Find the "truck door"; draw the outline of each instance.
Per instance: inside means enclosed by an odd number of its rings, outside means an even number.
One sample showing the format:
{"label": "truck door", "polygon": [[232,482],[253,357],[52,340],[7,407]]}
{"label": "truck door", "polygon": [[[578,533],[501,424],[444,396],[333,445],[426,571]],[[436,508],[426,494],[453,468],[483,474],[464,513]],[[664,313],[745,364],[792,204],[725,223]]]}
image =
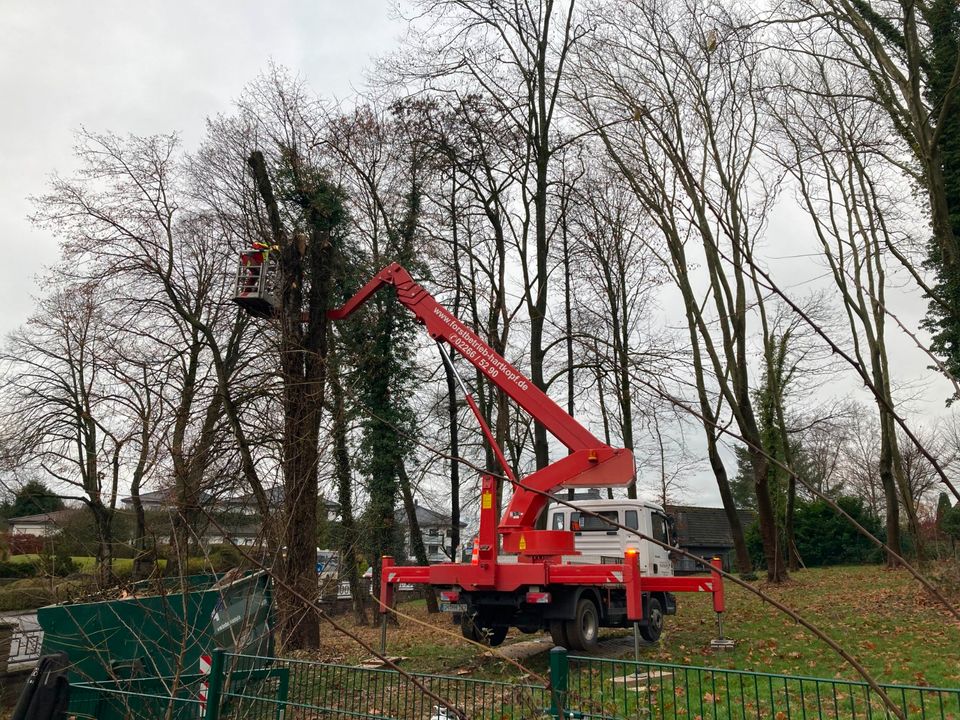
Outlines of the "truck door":
{"label": "truck door", "polygon": [[[669,550],[654,543],[647,543],[650,547],[650,574],[664,576],[673,576],[672,562],[669,556]],[[651,511],[651,535],[655,540],[669,544],[668,521],[665,515],[657,511]]]}
{"label": "truck door", "polygon": [[[635,530],[640,531],[640,523],[639,525],[640,511],[636,508],[627,508],[624,512],[623,524],[631,530]],[[621,556],[625,556],[626,549],[629,547],[637,547],[642,544],[637,537],[628,533],[620,533],[621,537]],[[643,565],[645,558],[641,556],[641,565]],[[642,545],[649,544],[643,541]]]}

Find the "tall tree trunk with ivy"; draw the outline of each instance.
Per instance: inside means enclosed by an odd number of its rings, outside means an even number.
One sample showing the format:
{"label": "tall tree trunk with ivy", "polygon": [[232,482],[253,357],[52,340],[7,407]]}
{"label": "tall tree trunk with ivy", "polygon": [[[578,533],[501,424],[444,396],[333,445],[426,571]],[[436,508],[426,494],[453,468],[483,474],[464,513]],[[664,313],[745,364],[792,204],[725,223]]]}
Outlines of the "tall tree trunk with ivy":
{"label": "tall tree trunk with ivy", "polygon": [[311,649],[319,646],[319,617],[308,604],[317,598],[316,548],[319,434],[327,375],[328,327],[327,311],[331,308],[331,274],[346,218],[342,192],[320,172],[302,162],[295,148],[284,148],[276,179],[284,198],[298,214],[298,230],[291,235],[284,226],[263,154],[255,151],[249,159],[258,192],[265,205],[272,242],[278,249],[280,261],[280,362],[283,385],[283,413],[282,467],[284,482],[284,509],[281,533],[284,548],[277,594],[280,635],[286,649]]}
{"label": "tall tree trunk with ivy", "polygon": [[[379,597],[382,556],[395,554],[401,545],[402,530],[396,520],[397,492],[403,490],[403,496],[412,499],[412,492],[403,467],[412,447],[411,438],[414,434],[413,412],[408,400],[413,350],[413,319],[392,293],[379,293],[372,300],[373,307],[367,312],[367,330],[361,334],[361,345],[357,347],[358,395],[364,410],[363,446],[370,493],[369,513],[373,564],[373,593]],[[421,211],[421,191],[417,175],[419,167],[415,148],[411,169],[411,187],[405,199],[404,213],[399,221],[388,225],[388,246],[385,253],[374,252],[373,260],[377,269],[393,260],[411,269],[416,265],[413,248]],[[411,542],[415,554],[425,554],[419,534],[411,531]]]}
{"label": "tall tree trunk with ivy", "polygon": [[337,499],[340,509],[340,524],[335,543],[339,553],[339,565],[341,576],[345,578],[349,586],[355,624],[367,625],[366,593],[362,586],[358,565],[358,556],[357,549],[359,532],[354,518],[352,496],[352,471],[347,441],[348,421],[341,375],[342,368],[336,358],[336,352],[331,352],[330,379],[332,399],[332,422],[331,433],[333,445],[334,465],[334,473],[337,485]]}

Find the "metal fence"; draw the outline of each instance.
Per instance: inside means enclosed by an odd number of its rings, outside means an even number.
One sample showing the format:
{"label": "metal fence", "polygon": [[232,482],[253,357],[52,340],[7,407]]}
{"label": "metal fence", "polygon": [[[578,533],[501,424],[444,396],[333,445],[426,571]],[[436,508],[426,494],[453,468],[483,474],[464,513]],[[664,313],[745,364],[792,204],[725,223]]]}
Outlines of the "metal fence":
{"label": "metal fence", "polygon": [[[215,652],[209,674],[75,685],[69,714],[79,719],[120,720],[127,718],[186,720],[312,720],[316,718],[352,720],[452,720],[458,713],[471,720],[538,720],[542,718],[598,720],[693,720],[808,720],[832,718],[875,720],[891,717],[877,693],[863,682],[668,664],[568,656],[561,647],[550,652],[549,685],[518,683],[360,667]],[[906,718],[960,720],[960,689],[886,685],[882,687]],[[457,710],[449,712],[439,698]]]}
{"label": "metal fence", "polygon": [[[667,719],[698,718],[705,720],[774,720],[843,718],[853,720],[893,717],[876,691],[863,682],[659,663],[626,661],[570,656],[566,689],[566,705],[590,717]],[[880,686],[906,718],[960,720],[960,689],[897,685]]]}
{"label": "metal fence", "polygon": [[198,720],[205,715],[205,690],[204,679],[197,676],[172,678],[158,678],[90,683],[76,683],[72,686],[67,716],[73,720],[184,720]]}
{"label": "metal fence", "polygon": [[[542,717],[550,704],[547,689],[541,685],[512,683],[463,677],[417,673],[401,673],[391,669],[369,668],[286,659],[272,659],[271,668],[286,671],[288,680],[284,705],[287,710],[286,718],[387,718],[398,720],[446,719],[447,714],[438,697],[460,710],[470,718],[503,720]],[[229,678],[222,695],[227,712],[243,703],[245,713],[242,717],[265,719],[275,717],[275,703],[259,700],[256,686],[248,685],[239,691]],[[225,661],[254,669],[262,659],[250,656],[227,655]],[[249,670],[234,671],[240,677]]]}
{"label": "metal fence", "polygon": [[18,628],[12,632],[9,656],[9,664],[28,662],[37,660],[40,655],[43,637],[43,630],[39,628],[29,629]]}
{"label": "metal fence", "polygon": [[513,720],[545,717],[550,705],[548,690],[543,686],[389,670],[218,652],[213,655],[210,673],[168,678],[145,678],[129,681],[74,684],[68,715],[79,720],[123,720],[134,717],[140,720],[245,720],[368,719],[377,720],[452,720],[456,715],[447,711],[441,699],[472,719]]}

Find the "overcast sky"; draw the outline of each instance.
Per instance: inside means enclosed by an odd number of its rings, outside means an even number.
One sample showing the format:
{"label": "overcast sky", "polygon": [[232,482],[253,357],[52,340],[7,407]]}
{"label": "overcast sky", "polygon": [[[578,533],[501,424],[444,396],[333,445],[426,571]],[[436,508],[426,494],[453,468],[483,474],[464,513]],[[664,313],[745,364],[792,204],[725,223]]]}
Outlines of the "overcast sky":
{"label": "overcast sky", "polygon": [[233,101],[271,60],[302,74],[317,93],[330,97],[349,96],[353,87],[361,87],[372,58],[393,48],[403,27],[391,17],[389,0],[283,0],[266,3],[246,0],[146,3],[124,1],[70,2],[0,0],[0,160],[0,242],[4,251],[0,269],[0,336],[5,336],[31,314],[36,275],[57,258],[56,243],[29,223],[29,195],[41,193],[51,172],[69,173],[74,167],[72,159],[73,132],[82,126],[98,131],[141,134],[178,131],[190,148],[202,138],[205,117],[229,110]]}
{"label": "overcast sky", "polygon": [[[233,100],[272,60],[302,75],[318,95],[342,98],[361,88],[373,58],[393,49],[404,29],[392,16],[390,0],[290,0],[269,3],[245,1],[139,3],[100,0],[94,3],[0,1],[0,94],[3,110],[0,114],[0,242],[4,251],[0,269],[0,335],[5,336],[31,314],[36,276],[57,257],[56,243],[29,223],[29,195],[41,193],[50,172],[72,173],[73,132],[83,125],[91,130],[141,134],[177,131],[190,149],[200,141],[206,117],[230,110]],[[781,283],[799,296],[824,284],[822,263],[803,256],[817,249],[802,216],[787,197],[774,214],[769,227],[770,266]],[[911,407],[918,422],[942,413],[947,388],[925,369],[929,362],[906,337],[895,332],[890,342],[891,364],[916,398]],[[921,298],[892,291],[889,301],[913,330],[925,311]],[[699,504],[717,503],[719,495],[705,465],[692,476],[690,500]],[[821,392],[833,394],[857,393],[858,384],[848,371],[844,381]]]}

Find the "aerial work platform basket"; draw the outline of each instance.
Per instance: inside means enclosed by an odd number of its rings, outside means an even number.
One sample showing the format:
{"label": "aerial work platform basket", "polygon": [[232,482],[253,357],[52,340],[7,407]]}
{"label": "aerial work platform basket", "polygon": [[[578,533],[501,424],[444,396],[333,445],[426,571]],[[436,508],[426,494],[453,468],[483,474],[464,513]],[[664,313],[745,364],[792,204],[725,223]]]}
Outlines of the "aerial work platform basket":
{"label": "aerial work platform basket", "polygon": [[277,295],[279,283],[278,251],[271,247],[255,247],[240,253],[235,285],[234,302],[255,317],[273,317],[279,305],[279,299]]}

